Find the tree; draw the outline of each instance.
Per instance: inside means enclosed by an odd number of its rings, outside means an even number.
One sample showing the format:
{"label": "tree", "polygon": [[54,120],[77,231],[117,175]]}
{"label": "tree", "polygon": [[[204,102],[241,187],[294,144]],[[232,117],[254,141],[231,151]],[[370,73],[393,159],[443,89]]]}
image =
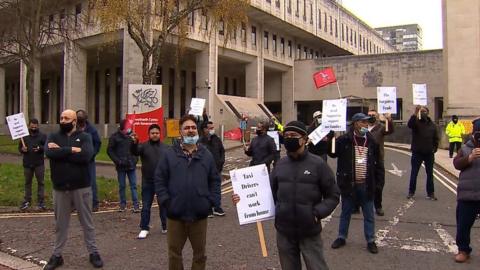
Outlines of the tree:
{"label": "tree", "polygon": [[153,84],[158,66],[159,66],[165,46],[172,37],[178,38],[177,49],[182,50],[183,42],[188,36],[188,18],[193,12],[200,11],[208,18],[209,30],[207,34],[211,34],[220,26],[224,32],[225,40],[237,30],[239,25],[247,20],[246,11],[250,4],[250,0],[91,0],[90,4],[99,23],[105,31],[113,31],[125,27],[131,37],[139,48],[142,54],[142,76],[144,84]]}
{"label": "tree", "polygon": [[48,47],[73,39],[74,34],[79,31],[79,26],[83,20],[82,16],[64,8],[69,5],[72,1],[64,0],[0,0],[0,58],[3,57],[7,62],[22,61],[27,67],[26,79],[27,101],[27,114],[30,119],[34,118],[38,104],[35,104],[34,94],[34,81],[36,70],[36,63]]}

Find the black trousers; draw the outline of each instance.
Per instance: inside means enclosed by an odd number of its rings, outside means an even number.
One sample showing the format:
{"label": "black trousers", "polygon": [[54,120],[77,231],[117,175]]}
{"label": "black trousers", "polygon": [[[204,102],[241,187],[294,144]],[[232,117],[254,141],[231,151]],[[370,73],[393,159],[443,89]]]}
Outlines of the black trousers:
{"label": "black trousers", "polygon": [[378,169],[383,173],[380,174],[378,178],[376,178],[375,186],[374,203],[375,209],[381,209],[382,207],[382,203],[383,191],[385,184],[385,171],[384,160],[380,160],[379,164],[377,165],[381,168]]}
{"label": "black trousers", "polygon": [[462,142],[450,142],[449,145],[449,157],[451,158],[453,157],[454,149],[456,149],[455,153],[456,152],[458,152],[458,151],[461,147]]}

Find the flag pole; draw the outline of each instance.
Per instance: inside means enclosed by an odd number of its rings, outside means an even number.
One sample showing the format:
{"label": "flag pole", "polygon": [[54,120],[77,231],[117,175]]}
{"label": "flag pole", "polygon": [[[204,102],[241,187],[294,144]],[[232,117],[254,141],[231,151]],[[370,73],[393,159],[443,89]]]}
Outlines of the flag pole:
{"label": "flag pole", "polygon": [[340,90],[338,80],[336,83],[339,95],[339,98],[342,98],[342,95]]}

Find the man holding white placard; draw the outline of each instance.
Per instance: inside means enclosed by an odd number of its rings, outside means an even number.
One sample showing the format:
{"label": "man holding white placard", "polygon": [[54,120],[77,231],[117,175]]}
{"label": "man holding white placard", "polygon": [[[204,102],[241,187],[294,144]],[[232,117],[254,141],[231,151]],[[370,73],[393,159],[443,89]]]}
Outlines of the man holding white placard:
{"label": "man holding white placard", "polygon": [[[321,237],[321,219],[325,218],[331,214],[339,202],[339,192],[333,173],[325,161],[319,157],[310,153],[306,148],[307,138],[306,126],[300,121],[292,121],[285,126],[284,133],[284,144],[287,151],[287,156],[280,159],[277,166],[273,169],[270,179],[272,193],[275,205],[275,226],[277,230],[277,244],[281,266],[283,270],[297,270],[302,268],[300,254],[302,254],[307,270],[328,270],[323,254],[323,245]],[[239,203],[240,197],[235,194],[231,196],[234,203]]]}
{"label": "man holding white placard", "polygon": [[338,158],[337,163],[337,184],[341,191],[342,205],[342,210],[340,218],[338,238],[332,243],[331,248],[336,249],[346,245],[352,211],[353,211],[357,202],[361,205],[364,218],[364,235],[367,242],[367,248],[370,253],[375,254],[379,252],[375,242],[375,232],[374,199],[376,179],[381,178],[381,169],[379,165],[379,147],[372,136],[368,131],[368,120],[371,118],[362,113],[357,113],[352,118],[352,127],[349,132],[339,137],[336,141],[336,152],[330,152],[329,155],[333,158]]}

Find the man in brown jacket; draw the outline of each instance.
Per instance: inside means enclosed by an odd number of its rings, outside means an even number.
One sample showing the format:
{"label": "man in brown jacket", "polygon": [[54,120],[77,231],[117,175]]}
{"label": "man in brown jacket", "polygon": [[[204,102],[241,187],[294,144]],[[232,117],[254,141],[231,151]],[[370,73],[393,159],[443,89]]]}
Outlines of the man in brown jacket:
{"label": "man in brown jacket", "polygon": [[384,136],[394,133],[394,127],[392,119],[390,114],[385,114],[386,121],[386,125],[380,121],[378,112],[372,109],[368,112],[368,116],[370,116],[369,124],[368,127],[369,131],[374,138],[376,142],[379,146],[379,165],[377,165],[381,167],[382,174],[376,180],[376,184],[374,200],[374,204],[377,216],[384,216],[384,211],[382,205],[382,196],[383,190],[385,183],[385,177],[384,154]]}

